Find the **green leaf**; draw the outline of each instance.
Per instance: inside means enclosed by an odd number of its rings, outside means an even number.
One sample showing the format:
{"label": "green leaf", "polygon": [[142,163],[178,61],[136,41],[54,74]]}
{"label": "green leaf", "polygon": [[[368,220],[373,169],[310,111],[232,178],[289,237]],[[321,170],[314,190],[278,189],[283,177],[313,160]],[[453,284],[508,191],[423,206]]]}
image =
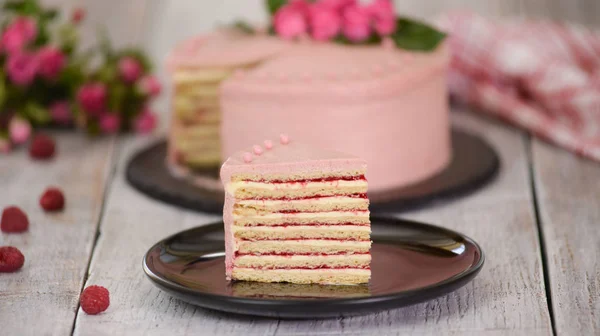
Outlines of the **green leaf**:
{"label": "green leaf", "polygon": [[286,0],[267,0],[267,8],[270,14],[273,15],[282,7],[287,4],[288,1]]}
{"label": "green leaf", "polygon": [[255,34],[255,30],[252,26],[247,23],[243,21],[237,21],[233,23],[232,26],[233,27],[238,30],[247,34]]}
{"label": "green leaf", "polygon": [[32,102],[28,102],[25,106],[23,110],[23,114],[31,121],[35,124],[45,124],[49,122],[51,118],[49,111],[41,106]]}
{"label": "green leaf", "polygon": [[8,1],[3,5],[2,9],[5,10],[14,12],[20,15],[33,15],[39,13],[41,10],[36,0],[18,0],[16,1]]}
{"label": "green leaf", "polygon": [[422,22],[407,18],[399,18],[397,21],[397,31],[392,34],[391,37],[394,41],[397,47],[408,50],[419,51],[434,51],[441,41],[443,41],[446,36],[447,35]]}
{"label": "green leaf", "polygon": [[49,10],[44,10],[41,15],[41,17],[45,20],[52,20],[58,16],[58,11],[55,9],[47,9]]}

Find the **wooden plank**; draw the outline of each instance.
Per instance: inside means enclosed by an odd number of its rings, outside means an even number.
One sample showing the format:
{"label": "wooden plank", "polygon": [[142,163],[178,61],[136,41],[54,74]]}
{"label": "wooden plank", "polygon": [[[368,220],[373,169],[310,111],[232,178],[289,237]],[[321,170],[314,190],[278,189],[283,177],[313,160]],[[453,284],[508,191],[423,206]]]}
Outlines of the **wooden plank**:
{"label": "wooden plank", "polygon": [[[18,247],[26,257],[25,265],[18,273],[0,274],[0,335],[38,335],[42,334],[65,335],[71,332],[81,289],[94,242],[106,184],[112,164],[114,140],[108,138],[97,141],[89,141],[80,134],[61,134],[56,136],[58,151],[57,158],[50,162],[33,162],[29,158],[25,147],[0,158],[0,209],[10,205],[18,205],[28,214],[30,222],[29,232],[21,234],[0,234],[0,246],[6,245]],[[37,203],[41,194],[49,185],[56,185],[63,189],[66,197],[66,210],[55,214],[45,214]]]}
{"label": "wooden plank", "polygon": [[487,263],[478,278],[461,290],[428,303],[366,316],[326,320],[290,321],[236,317],[191,306],[173,298],[157,289],[145,277],[141,268],[141,257],[152,244],[164,237],[180,230],[218,220],[220,217],[188,212],[156,202],[140,194],[127,185],[123,176],[127,158],[148,142],[142,139],[130,140],[123,150],[114,184],[108,197],[105,216],[101,224],[101,234],[95,251],[88,283],[106,286],[112,293],[111,306],[106,313],[96,316],[78,315],[75,335],[91,335],[103,333],[156,335],[196,333],[226,335],[331,335],[344,334],[361,335],[410,333],[428,335],[470,334],[475,335],[551,335],[551,329],[544,291],[538,241],[531,196],[524,137],[519,132],[458,112],[454,118],[462,127],[472,129],[485,136],[498,150],[504,164],[501,174],[492,184],[469,197],[428,209],[405,215],[462,231],[481,243],[487,255]]}
{"label": "wooden plank", "polygon": [[533,167],[539,211],[545,246],[553,310],[557,335],[600,335],[600,231],[598,225],[600,221],[600,211],[598,207],[600,199],[600,164],[576,157],[572,154],[536,140],[532,144]]}

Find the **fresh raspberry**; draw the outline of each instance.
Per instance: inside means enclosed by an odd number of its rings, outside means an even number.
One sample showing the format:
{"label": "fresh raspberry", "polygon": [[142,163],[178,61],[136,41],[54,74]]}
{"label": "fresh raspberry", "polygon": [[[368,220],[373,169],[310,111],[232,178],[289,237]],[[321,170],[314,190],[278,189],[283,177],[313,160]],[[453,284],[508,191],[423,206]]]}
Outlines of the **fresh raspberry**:
{"label": "fresh raspberry", "polygon": [[35,159],[43,160],[48,159],[53,157],[55,153],[55,143],[53,139],[47,135],[43,134],[37,134],[33,139],[30,146],[29,151],[30,156]]}
{"label": "fresh raspberry", "polygon": [[109,295],[109,291],[105,288],[101,286],[92,285],[84,289],[81,295],[80,300],[80,305],[84,312],[91,315],[95,315],[100,313],[104,311],[108,308],[110,304]]}
{"label": "fresh raspberry", "polygon": [[0,221],[0,228],[2,232],[11,233],[16,233],[23,232],[27,230],[29,225],[29,221],[27,215],[19,208],[15,206],[11,206],[4,209]]}
{"label": "fresh raspberry", "polygon": [[63,209],[65,204],[65,199],[63,194],[61,190],[57,188],[49,187],[41,196],[39,202],[41,206],[45,211],[49,212],[54,211],[58,211]]}
{"label": "fresh raspberry", "polygon": [[23,266],[25,259],[23,255],[17,248],[10,246],[2,246],[0,249],[0,273],[5,272],[14,272],[18,270]]}

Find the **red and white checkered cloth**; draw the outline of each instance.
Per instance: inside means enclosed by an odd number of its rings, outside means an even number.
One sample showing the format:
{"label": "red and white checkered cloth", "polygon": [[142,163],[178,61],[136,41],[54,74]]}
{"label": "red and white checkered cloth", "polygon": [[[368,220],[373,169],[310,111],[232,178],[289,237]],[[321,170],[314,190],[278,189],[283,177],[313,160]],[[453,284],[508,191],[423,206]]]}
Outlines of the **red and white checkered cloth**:
{"label": "red and white checkered cloth", "polygon": [[591,159],[600,161],[600,33],[577,25],[519,20],[507,21],[497,21],[470,13],[449,13],[435,20],[439,27],[449,33],[449,42],[453,53],[450,75],[450,89],[453,96],[469,104],[479,107],[481,111],[497,116],[550,142]]}

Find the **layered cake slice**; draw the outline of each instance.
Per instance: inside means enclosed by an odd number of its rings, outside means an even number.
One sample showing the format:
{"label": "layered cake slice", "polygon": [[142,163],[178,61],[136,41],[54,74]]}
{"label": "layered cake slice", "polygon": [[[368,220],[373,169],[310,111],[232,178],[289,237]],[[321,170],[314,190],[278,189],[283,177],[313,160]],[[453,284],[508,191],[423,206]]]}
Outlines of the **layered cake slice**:
{"label": "layered cake slice", "polygon": [[318,149],[291,141],[283,134],[276,143],[267,140],[261,145],[255,145],[250,151],[234,153],[221,167],[221,177],[225,191],[224,215],[226,248],[226,279],[266,282],[285,282],[305,284],[354,284],[367,283],[370,278],[370,233],[369,202],[367,195],[366,164],[364,160],[340,152]]}

